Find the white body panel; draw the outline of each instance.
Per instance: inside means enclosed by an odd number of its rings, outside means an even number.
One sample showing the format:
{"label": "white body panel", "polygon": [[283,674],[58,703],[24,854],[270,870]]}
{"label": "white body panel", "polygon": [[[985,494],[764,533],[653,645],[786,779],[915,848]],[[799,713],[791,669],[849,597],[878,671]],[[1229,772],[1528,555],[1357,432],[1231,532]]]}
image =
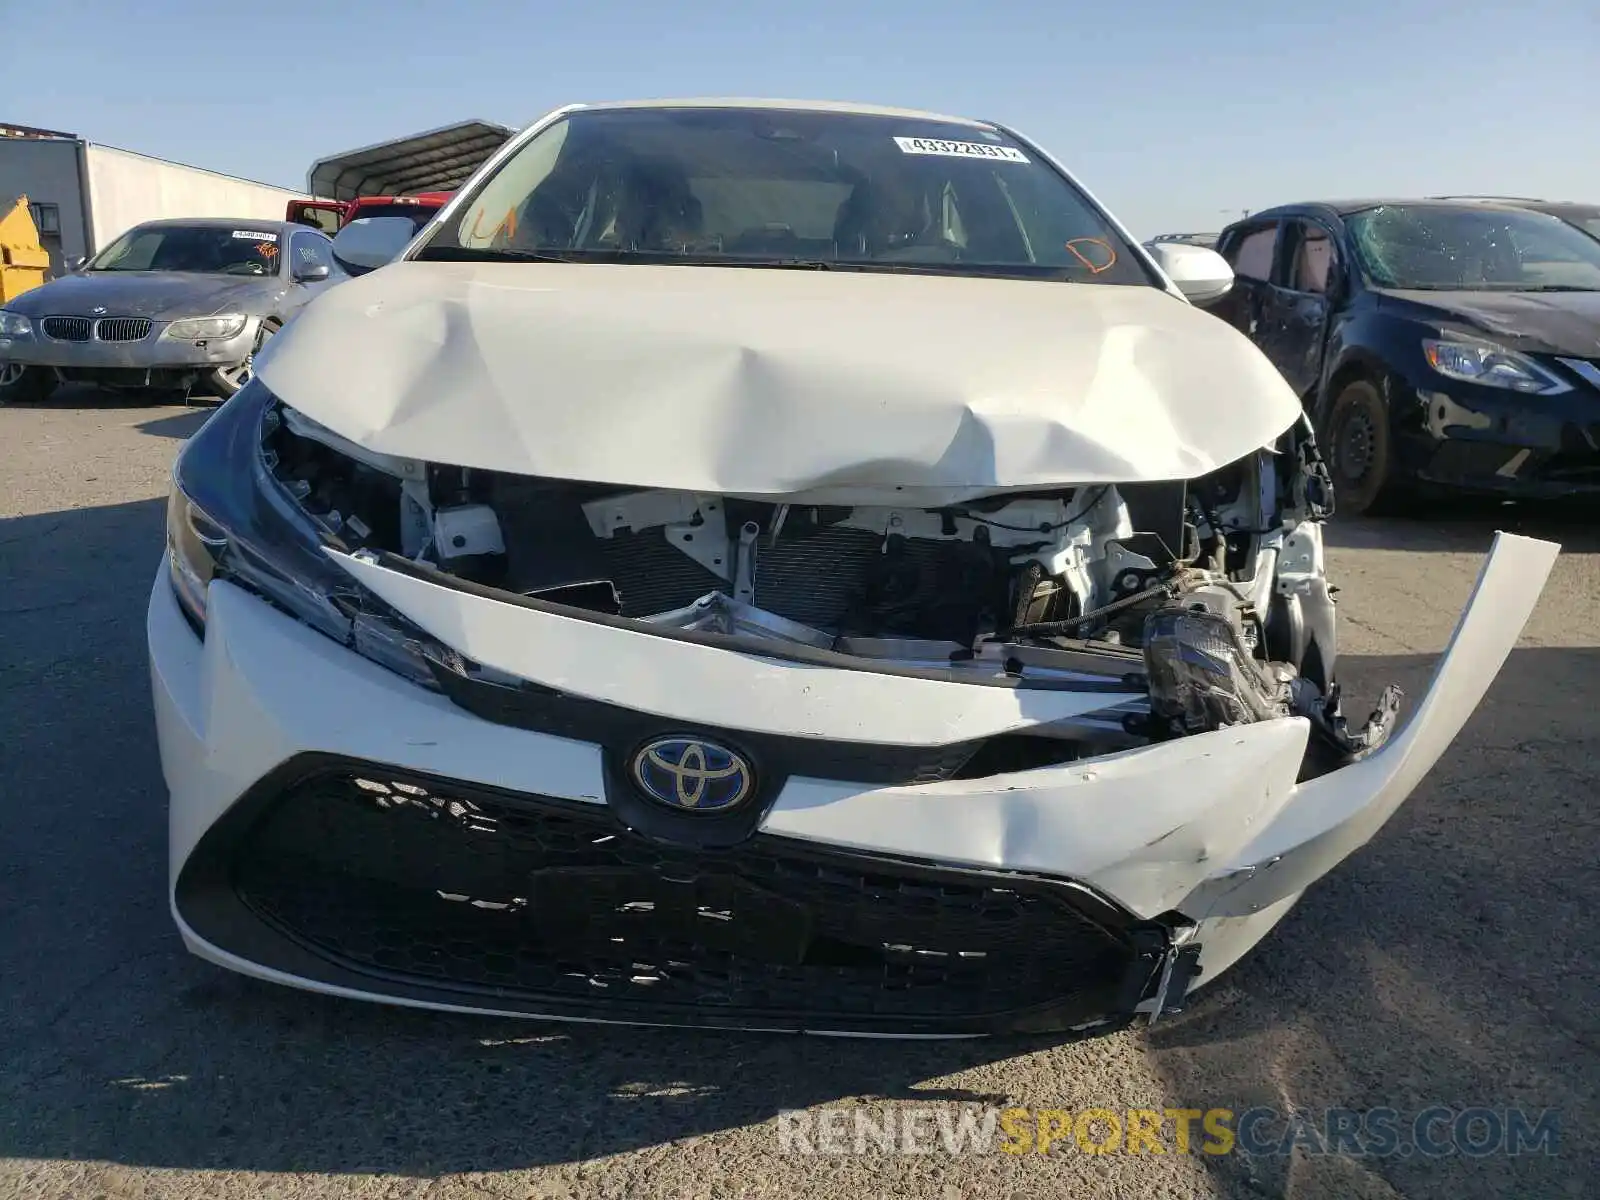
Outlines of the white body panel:
{"label": "white body panel", "polygon": [[334,289],[277,337],[255,365],[261,378],[293,407],[373,452],[515,473],[631,486],[832,503],[943,504],[1001,491],[1049,486],[1194,478],[1232,462],[1274,439],[1300,416],[1298,401],[1268,360],[1241,335],[1159,288],[885,274],[602,264],[481,264],[402,261]]}
{"label": "white body panel", "polygon": [[902,677],[865,671],[829,668],[746,655],[630,629],[573,619],[463,593],[344,555],[331,555],[355,578],[430,634],[479,663],[557,690],[701,725],[824,739],[894,745],[944,745],[1113,707],[1131,697],[1110,693],[1029,690]]}

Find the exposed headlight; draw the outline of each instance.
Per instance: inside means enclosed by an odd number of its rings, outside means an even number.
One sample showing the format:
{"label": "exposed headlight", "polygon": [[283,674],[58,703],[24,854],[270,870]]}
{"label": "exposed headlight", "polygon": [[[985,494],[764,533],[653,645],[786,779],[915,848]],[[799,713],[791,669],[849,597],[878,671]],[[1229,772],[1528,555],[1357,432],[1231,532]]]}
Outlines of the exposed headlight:
{"label": "exposed headlight", "polygon": [[244,314],[222,314],[214,316],[181,319],[170,322],[165,331],[165,336],[180,340],[225,340],[238,335],[245,329],[248,319]]}
{"label": "exposed headlight", "polygon": [[323,634],[423,686],[436,686],[423,654],[426,637],[362,589],[330,560],[323,548],[330,541],[272,475],[262,440],[269,414],[276,419],[274,398],[259,381],[252,380],[188,441],[174,466],[167,513],[168,574],[178,603],[197,633],[206,630],[209,586],[219,578],[244,588]]}
{"label": "exposed headlight", "polygon": [[1530,394],[1553,395],[1571,390],[1571,385],[1527,356],[1488,343],[1454,339],[1424,339],[1422,344],[1427,361],[1434,370],[1448,378]]}
{"label": "exposed headlight", "polygon": [[31,321],[26,317],[20,314],[6,310],[0,308],[0,338],[8,338],[28,336],[32,333]]}

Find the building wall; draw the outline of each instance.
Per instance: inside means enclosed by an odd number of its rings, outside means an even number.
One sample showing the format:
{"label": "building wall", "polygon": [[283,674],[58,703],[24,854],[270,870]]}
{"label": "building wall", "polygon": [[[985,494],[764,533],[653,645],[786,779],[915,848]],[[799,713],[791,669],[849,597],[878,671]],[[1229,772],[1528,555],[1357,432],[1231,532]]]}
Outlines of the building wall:
{"label": "building wall", "polygon": [[85,147],[94,249],[101,249],[133,225],[152,219],[184,217],[233,217],[283,220],[288,200],[302,197],[300,193],[113,148],[91,144]]}
{"label": "building wall", "polygon": [[60,275],[66,263],[90,252],[90,240],[86,226],[79,175],[79,141],[67,138],[22,138],[0,137],[0,203],[8,208],[18,195],[26,195],[33,204],[54,206],[59,220],[60,235],[41,239],[52,260],[52,274]]}

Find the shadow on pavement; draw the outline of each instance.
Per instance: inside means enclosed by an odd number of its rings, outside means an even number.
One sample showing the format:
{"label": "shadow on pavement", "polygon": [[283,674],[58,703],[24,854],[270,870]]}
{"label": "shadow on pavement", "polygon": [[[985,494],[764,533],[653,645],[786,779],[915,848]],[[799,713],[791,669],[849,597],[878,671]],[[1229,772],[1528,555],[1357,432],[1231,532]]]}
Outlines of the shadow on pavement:
{"label": "shadow on pavement", "polygon": [[[1429,1106],[1525,1108],[1534,1120],[1546,1109],[1559,1110],[1560,1155],[1356,1158],[1323,1156],[1207,1158],[1224,1191],[1267,1196],[1376,1195],[1592,1196],[1593,1129],[1600,1116],[1600,1010],[1593,1004],[1600,982],[1592,915],[1600,905],[1600,807],[1600,737],[1592,715],[1600,702],[1600,650],[1530,648],[1514,651],[1485,700],[1444,758],[1374,841],[1310,891],[1272,935],[1179,1019],[1150,1033],[1150,1050],[1175,1107],[1298,1110],[1320,1126],[1327,1108],[1399,1110],[1402,1128]],[[1350,694],[1366,696],[1394,677],[1416,703],[1433,668],[1431,656],[1342,658]],[[1267,1123],[1268,1141],[1287,1131],[1283,1123]]]}
{"label": "shadow on pavement", "polygon": [[180,440],[185,440],[197,432],[216,410],[216,406],[207,404],[203,407],[189,407],[177,414],[140,423],[136,427],[141,433]]}
{"label": "shadow on pavement", "polygon": [[[568,1163],[770,1121],[779,1110],[856,1096],[1033,1104],[1050,1101],[951,1086],[946,1077],[1055,1043],[842,1041],[548,1025],[387,1009],[282,989],[223,972],[184,954],[165,907],[165,796],[154,746],[143,652],[142,608],[160,556],[162,503],[154,501],[0,521],[0,728],[7,729],[7,803],[0,807],[0,1012],[0,1156],[196,1168],[432,1175]],[[1379,1194],[1390,1183],[1417,1194],[1556,1194],[1588,1177],[1578,1138],[1599,1116],[1592,1048],[1600,1035],[1592,915],[1600,898],[1595,710],[1600,651],[1519,650],[1449,756],[1377,840],[1311,893],[1265,945],[1185,1014],[1146,1039],[1173,1105],[1422,1108],[1430,1104],[1559,1107],[1569,1148],[1561,1159],[1209,1160],[1223,1187],[1273,1195],[1333,1194]],[[1391,677],[1418,698],[1432,660],[1373,656],[1343,663],[1351,695],[1371,695]],[[1145,1098],[1105,1097],[1113,1108]]]}
{"label": "shadow on pavement", "polygon": [[1591,500],[1536,503],[1502,503],[1471,498],[1434,501],[1400,516],[1381,518],[1336,517],[1328,524],[1327,541],[1332,546],[1412,552],[1484,553],[1497,530],[1560,542],[1564,553],[1586,554],[1600,551],[1600,505]]}

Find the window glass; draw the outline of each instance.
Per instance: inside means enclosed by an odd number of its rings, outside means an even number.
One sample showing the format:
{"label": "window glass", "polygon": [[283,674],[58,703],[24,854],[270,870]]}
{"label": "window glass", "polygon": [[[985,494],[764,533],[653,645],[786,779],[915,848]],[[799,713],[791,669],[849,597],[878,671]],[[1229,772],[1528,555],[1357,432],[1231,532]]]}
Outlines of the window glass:
{"label": "window glass", "polygon": [[1294,259],[1290,285],[1293,290],[1317,294],[1325,294],[1333,259],[1332,241],[1326,230],[1314,225],[1304,224],[1300,228],[1300,236]]}
{"label": "window glass", "polygon": [[1600,241],[1555,217],[1528,211],[1473,206],[1391,205],[1367,210],[1347,218],[1356,254],[1367,275],[1380,287],[1432,290],[1600,291]]}
{"label": "window glass", "polygon": [[336,233],[340,225],[341,215],[339,210],[327,208],[307,208],[299,209],[299,214],[296,218],[297,223],[318,230],[331,236]]}
{"label": "window glass", "polygon": [[417,257],[551,255],[574,261],[666,261],[751,266],[825,265],[858,270],[897,270],[1148,285],[1155,281],[1104,216],[1056,170],[991,126],[853,113],[705,107],[579,111],[560,120],[525,144],[471,197],[458,218],[433,236]]}
{"label": "window glass", "polygon": [[60,234],[60,225],[59,208],[56,204],[36,203],[30,203],[30,210],[38,233],[42,236],[55,236]]}
{"label": "window glass", "polygon": [[277,229],[243,223],[236,227],[232,223],[201,225],[153,225],[136,227],[121,236],[88,264],[89,271],[165,271],[191,273],[246,275],[273,275],[278,268],[279,236]]}
{"label": "window glass", "polygon": [[1270,279],[1278,234],[1278,226],[1272,225],[1246,233],[1230,247],[1229,258],[1237,276],[1265,281]]}

